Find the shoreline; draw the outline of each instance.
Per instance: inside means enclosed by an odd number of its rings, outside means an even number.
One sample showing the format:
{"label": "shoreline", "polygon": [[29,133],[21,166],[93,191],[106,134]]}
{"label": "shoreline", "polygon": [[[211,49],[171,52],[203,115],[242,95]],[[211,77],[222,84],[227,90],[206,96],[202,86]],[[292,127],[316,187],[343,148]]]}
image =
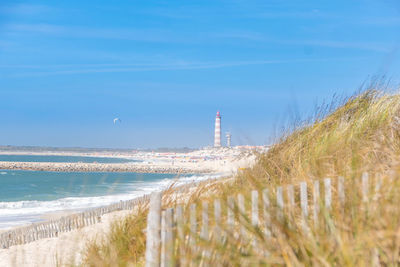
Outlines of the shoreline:
{"label": "shoreline", "polygon": [[[246,153],[242,154],[240,150],[221,150],[215,151],[211,150],[207,151],[204,150],[193,153],[183,153],[179,154],[175,153],[144,153],[140,155],[144,162],[136,163],[96,163],[64,163],[0,162],[0,169],[10,169],[24,168],[27,170],[60,171],[62,169],[70,172],[75,171],[99,170],[106,171],[119,171],[126,170],[129,172],[136,172],[140,171],[149,173],[153,172],[170,171],[182,173],[217,174],[225,174],[217,179],[234,175],[239,169],[253,165],[255,158],[254,154],[250,153]],[[62,233],[57,237],[41,239],[22,245],[11,246],[9,249],[0,249],[0,265],[15,263],[19,266],[29,266],[33,262],[40,263],[41,266],[54,266],[55,264],[68,264],[70,259],[74,259],[74,263],[82,263],[82,253],[86,246],[88,240],[100,240],[111,228],[112,222],[125,216],[132,213],[132,211],[122,210],[102,215],[101,222],[69,232]],[[41,218],[45,220],[55,220],[66,215],[64,211],[61,211],[53,213],[47,214]],[[70,215],[78,212],[71,211]],[[131,157],[137,157],[137,155],[131,155]],[[175,182],[171,179],[171,183]],[[125,158],[130,156],[126,155]]]}
{"label": "shoreline", "polygon": [[[222,173],[215,173],[210,175],[206,174],[204,178],[198,179],[192,179],[180,182],[179,178],[171,179],[169,183],[164,185],[160,187],[153,187],[151,191],[144,191],[137,195],[132,195],[130,198],[116,199],[108,203],[104,203],[100,205],[92,206],[86,206],[71,208],[56,209],[53,211],[46,211],[42,213],[37,216],[37,220],[18,225],[12,226],[10,227],[0,228],[0,235],[2,232],[6,232],[28,227],[35,224],[46,223],[44,222],[58,220],[63,217],[73,215],[104,208],[110,207],[114,205],[118,204],[122,202],[127,203],[131,201],[135,201],[150,196],[151,192],[161,190],[165,190],[172,185],[174,186],[175,190],[182,190],[186,188],[196,187],[200,183],[209,182],[221,179],[227,178],[230,174]],[[58,200],[45,201],[41,202],[46,202],[57,201]]]}

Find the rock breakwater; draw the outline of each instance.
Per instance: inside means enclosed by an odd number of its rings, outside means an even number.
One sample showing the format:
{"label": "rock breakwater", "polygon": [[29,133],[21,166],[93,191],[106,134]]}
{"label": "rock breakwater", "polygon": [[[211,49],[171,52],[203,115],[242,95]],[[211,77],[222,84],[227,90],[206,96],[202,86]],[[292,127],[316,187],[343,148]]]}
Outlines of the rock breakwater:
{"label": "rock breakwater", "polygon": [[8,162],[0,162],[0,169],[7,170],[24,170],[43,171],[66,172],[125,172],[148,173],[170,173],[174,174],[189,173],[211,173],[215,171],[199,166],[176,166],[164,165],[150,164],[114,163],[110,164],[106,163],[69,163],[47,162]]}

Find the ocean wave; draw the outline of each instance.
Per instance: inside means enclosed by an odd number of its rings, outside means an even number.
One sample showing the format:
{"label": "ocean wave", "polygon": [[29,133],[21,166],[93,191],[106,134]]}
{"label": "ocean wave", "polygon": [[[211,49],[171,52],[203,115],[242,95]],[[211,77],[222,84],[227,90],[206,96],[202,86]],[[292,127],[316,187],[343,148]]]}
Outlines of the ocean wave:
{"label": "ocean wave", "polygon": [[122,201],[133,199],[154,191],[158,191],[166,188],[173,184],[177,186],[195,182],[203,181],[209,179],[217,178],[221,176],[221,174],[217,174],[215,175],[201,175],[185,176],[174,179],[167,178],[156,182],[133,183],[130,191],[128,187],[127,193],[121,194],[87,197],[71,197],[48,201],[26,201],[4,202],[0,202],[0,228],[9,227],[8,225],[16,226],[25,224],[28,222],[38,221],[43,214],[61,211],[75,211],[103,206]]}

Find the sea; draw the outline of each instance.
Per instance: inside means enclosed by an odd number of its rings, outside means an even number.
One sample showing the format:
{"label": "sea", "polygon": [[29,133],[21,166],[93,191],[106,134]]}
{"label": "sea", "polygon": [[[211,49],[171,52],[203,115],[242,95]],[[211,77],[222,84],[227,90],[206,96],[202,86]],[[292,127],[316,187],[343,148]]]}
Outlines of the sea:
{"label": "sea", "polygon": [[[160,190],[167,187],[172,183],[183,184],[217,177],[219,175],[209,175],[187,174],[179,177],[175,174],[137,173],[97,172],[57,172],[14,170],[0,170],[0,230],[42,221],[46,214],[68,211],[80,211],[138,197],[156,190]],[[69,156],[52,156],[0,155],[0,161],[26,161],[57,162],[96,162],[117,163],[124,159]]]}
{"label": "sea", "polygon": [[50,155],[51,156],[45,155],[0,155],[0,161],[23,162],[54,162],[73,163],[77,162],[88,163],[125,163],[139,161],[139,160],[121,158],[99,157],[77,156],[72,156]]}

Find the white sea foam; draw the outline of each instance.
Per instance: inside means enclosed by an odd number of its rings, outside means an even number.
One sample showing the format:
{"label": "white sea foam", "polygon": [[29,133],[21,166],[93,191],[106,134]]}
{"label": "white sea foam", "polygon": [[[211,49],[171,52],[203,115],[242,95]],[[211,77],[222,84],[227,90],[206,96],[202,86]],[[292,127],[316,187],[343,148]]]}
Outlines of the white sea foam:
{"label": "white sea foam", "polygon": [[173,183],[176,185],[181,185],[220,177],[222,174],[217,174],[213,175],[197,175],[182,177],[175,179],[165,179],[154,182],[150,182],[136,183],[132,184],[132,190],[128,190],[128,193],[111,195],[88,197],[71,197],[48,201],[27,201],[5,202],[0,202],[0,229],[8,228],[26,224],[40,220],[40,218],[43,214],[61,211],[75,211],[90,208],[102,206],[121,201],[128,200],[138,197],[151,192],[161,190],[168,187]]}

